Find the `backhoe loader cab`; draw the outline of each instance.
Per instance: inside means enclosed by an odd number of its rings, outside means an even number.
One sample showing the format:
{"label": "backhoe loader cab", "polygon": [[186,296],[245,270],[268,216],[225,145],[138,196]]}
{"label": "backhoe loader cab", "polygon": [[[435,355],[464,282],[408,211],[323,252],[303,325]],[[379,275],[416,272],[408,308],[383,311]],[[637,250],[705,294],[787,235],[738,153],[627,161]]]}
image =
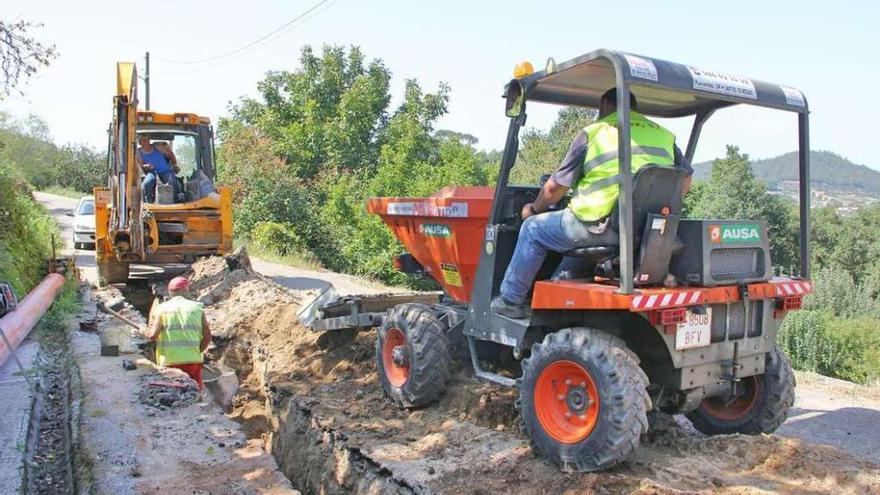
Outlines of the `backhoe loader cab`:
{"label": "backhoe loader cab", "polygon": [[155,204],[189,203],[210,195],[215,191],[214,183],[215,177],[213,138],[213,130],[209,118],[191,114],[162,114],[151,112],[137,111],[136,135],[138,140],[146,137],[155,147],[166,147],[171,150],[177,161],[175,173],[176,184],[164,191],[157,191]]}
{"label": "backhoe loader cab", "polygon": [[[108,188],[95,188],[96,218],[96,259],[100,284],[125,282],[129,275],[129,265],[133,263],[152,265],[190,263],[199,256],[229,253],[232,248],[232,227],[231,194],[228,188],[215,186],[213,130],[209,119],[190,113],[161,113],[137,110],[138,103],[135,65],[130,63],[118,63],[117,68],[117,93],[114,99],[113,119],[108,131]],[[157,179],[155,187],[155,202],[147,203],[144,199],[143,182],[145,173],[137,162],[138,139],[146,138],[154,147],[170,150],[176,158],[173,177],[166,184]]]}
{"label": "backhoe loader cab", "polygon": [[[445,291],[430,304],[398,303],[383,314],[363,312],[378,306],[367,298],[325,305],[312,327],[321,330],[378,326],[377,365],[384,390],[393,401],[404,407],[426,406],[444,393],[453,349],[460,348],[469,358],[477,378],[518,389],[522,425],[536,452],[567,470],[591,471],[609,468],[629,458],[648,428],[647,412],[686,413],[697,429],[707,434],[772,432],[783,422],[794,399],[794,379],[788,360],[776,344],[777,331],[787,311],[798,309],[809,290],[809,161],[807,100],[797,89],[646,57],[600,49],[561,64],[550,60],[539,73],[523,63],[505,89],[506,111],[510,123],[496,187],[448,187],[426,198],[371,198],[367,210],[379,215],[409,251],[396,265],[432,276]],[[800,272],[797,277],[773,278],[765,219],[682,219],[682,189],[686,174],[676,168],[647,165],[631,174],[630,92],[636,95],[640,113],[648,116],[694,119],[684,158],[692,161],[702,126],[716,110],[735,105],[754,105],[793,113],[798,121],[800,188]],[[509,185],[528,108],[538,103],[598,108],[602,93],[617,88],[619,181],[619,200],[609,219],[620,242],[549,255],[531,291],[530,311],[525,319],[510,319],[489,310],[517,243],[523,205],[536,199],[539,187]],[[576,279],[550,278],[564,256],[584,257],[596,266],[595,276]]]}

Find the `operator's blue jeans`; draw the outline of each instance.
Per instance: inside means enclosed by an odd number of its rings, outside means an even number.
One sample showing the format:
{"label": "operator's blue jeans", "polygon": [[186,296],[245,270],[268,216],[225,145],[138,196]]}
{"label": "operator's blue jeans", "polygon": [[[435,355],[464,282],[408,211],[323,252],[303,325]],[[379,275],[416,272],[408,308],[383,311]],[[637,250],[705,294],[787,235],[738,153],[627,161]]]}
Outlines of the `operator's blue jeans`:
{"label": "operator's blue jeans", "polygon": [[[156,199],[156,190],[157,172],[151,171],[146,173],[143,179],[142,186],[146,203],[154,203]],[[164,184],[171,184],[174,188],[176,193],[176,185],[174,182],[175,177],[174,172],[170,170],[164,173],[158,174]]]}
{"label": "operator's blue jeans", "polygon": [[[618,233],[612,228],[605,228],[597,222],[584,222],[578,219],[569,208],[559,211],[544,213],[529,217],[523,222],[512,258],[500,287],[501,296],[509,303],[524,304],[537,274],[549,251],[562,253],[577,248],[602,245],[615,245],[619,243]],[[583,260],[566,258],[557,270],[557,273]]]}

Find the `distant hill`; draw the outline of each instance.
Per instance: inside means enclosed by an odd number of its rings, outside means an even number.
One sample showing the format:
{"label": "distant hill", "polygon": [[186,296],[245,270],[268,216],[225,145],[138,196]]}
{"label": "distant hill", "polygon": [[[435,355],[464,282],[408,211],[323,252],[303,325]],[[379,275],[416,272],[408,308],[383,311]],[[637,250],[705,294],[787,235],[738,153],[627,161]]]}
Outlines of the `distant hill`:
{"label": "distant hill", "polygon": [[[815,187],[833,189],[859,191],[875,196],[880,196],[880,172],[863,165],[853,163],[839,155],[829,151],[813,151],[811,155],[811,181]],[[783,181],[794,181],[798,180],[797,159],[797,152],[791,152],[776,157],[751,161],[751,167],[756,177],[764,181],[773,189],[779,188]],[[694,176],[696,180],[708,180],[713,162],[703,162],[694,165],[695,172]]]}

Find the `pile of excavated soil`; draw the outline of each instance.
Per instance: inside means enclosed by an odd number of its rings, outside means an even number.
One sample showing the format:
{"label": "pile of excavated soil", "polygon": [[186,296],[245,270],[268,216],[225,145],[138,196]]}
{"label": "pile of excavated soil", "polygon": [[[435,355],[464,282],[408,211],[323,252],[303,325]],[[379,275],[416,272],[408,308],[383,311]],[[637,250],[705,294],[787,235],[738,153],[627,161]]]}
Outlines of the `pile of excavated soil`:
{"label": "pile of excavated soil", "polygon": [[[565,474],[533,455],[525,435],[519,430],[515,391],[473,380],[467,367],[458,367],[441,402],[420,410],[399,410],[383,397],[375,364],[375,331],[362,332],[353,341],[330,350],[318,344],[319,335],[297,324],[296,315],[300,303],[309,295],[290,291],[251,271],[247,261],[239,259],[210,258],[194,264],[192,280],[199,299],[208,305],[207,315],[215,331],[215,348],[210,357],[236,369],[243,386],[235,401],[233,415],[252,437],[275,430],[274,454],[292,481],[308,491],[338,493],[366,490],[364,465],[410,490],[446,493],[684,493],[702,492],[740,494],[777,492],[792,493],[880,493],[880,467],[835,449],[772,435],[750,437],[737,435],[707,438],[695,432],[683,419],[658,416],[650,433],[643,438],[641,447],[629,462],[608,472],[595,474]],[[344,444],[347,454],[341,454],[338,445]]]}

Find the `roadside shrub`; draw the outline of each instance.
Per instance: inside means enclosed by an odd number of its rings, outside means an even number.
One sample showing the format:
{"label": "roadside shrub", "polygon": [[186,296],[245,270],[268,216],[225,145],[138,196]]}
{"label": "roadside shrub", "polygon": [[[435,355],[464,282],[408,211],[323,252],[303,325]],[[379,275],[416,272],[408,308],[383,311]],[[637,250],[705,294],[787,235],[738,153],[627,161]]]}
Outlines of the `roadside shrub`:
{"label": "roadside shrub", "polygon": [[876,320],[870,317],[863,316],[856,318],[834,318],[829,320],[827,328],[828,337],[832,345],[831,355],[828,360],[828,367],[822,373],[859,383],[872,383],[880,379],[880,330]]}
{"label": "roadside shrub", "polygon": [[845,269],[834,267],[836,268],[824,268],[816,272],[813,278],[813,292],[805,298],[805,304],[808,309],[829,311],[834,315],[840,317],[851,318],[868,315],[880,317],[880,305],[872,296],[872,290],[868,282],[857,282]]}
{"label": "roadside shrub", "polygon": [[292,225],[286,223],[267,221],[265,222],[257,222],[251,232],[251,240],[258,249],[282,256],[303,252],[304,246],[300,238],[297,234]]}
{"label": "roadside shrub", "polygon": [[861,383],[868,383],[880,379],[880,329],[873,318],[863,316],[855,318],[839,318],[829,311],[805,310],[788,314],[778,337],[778,341],[791,360],[794,368]]}
{"label": "roadside shrub", "polygon": [[46,272],[45,264],[51,253],[51,237],[55,234],[56,248],[61,249],[61,241],[57,233],[57,226],[47,211],[32,199],[30,186],[4,164],[0,163],[0,280],[9,281],[20,298],[36,284]]}
{"label": "roadside shrub", "polygon": [[827,357],[831,354],[832,344],[828,337],[827,326],[829,318],[827,314],[819,311],[802,310],[787,314],[777,339],[780,344],[790,359],[794,368],[806,371],[817,372],[828,367]]}

